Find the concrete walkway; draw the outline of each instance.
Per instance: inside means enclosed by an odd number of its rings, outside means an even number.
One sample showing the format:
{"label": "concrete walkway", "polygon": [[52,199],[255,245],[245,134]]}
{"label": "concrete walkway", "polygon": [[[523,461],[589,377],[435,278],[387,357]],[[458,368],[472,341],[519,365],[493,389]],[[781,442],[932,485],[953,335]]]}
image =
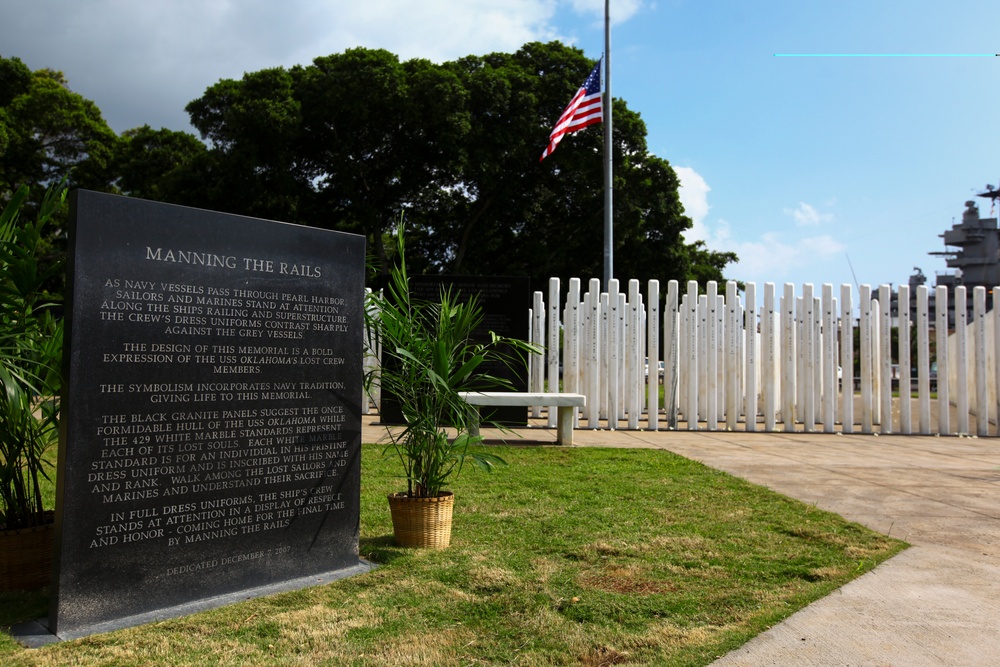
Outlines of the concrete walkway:
{"label": "concrete walkway", "polygon": [[[796,433],[600,431],[576,430],[576,445],[665,449],[838,514],[880,532],[908,541],[912,547],[713,663],[716,667],[797,666],[971,666],[1000,664],[1000,439],[920,436],[833,435]],[[555,429],[537,427],[518,430],[508,441],[555,443]],[[365,417],[364,442],[374,442],[385,432]]]}

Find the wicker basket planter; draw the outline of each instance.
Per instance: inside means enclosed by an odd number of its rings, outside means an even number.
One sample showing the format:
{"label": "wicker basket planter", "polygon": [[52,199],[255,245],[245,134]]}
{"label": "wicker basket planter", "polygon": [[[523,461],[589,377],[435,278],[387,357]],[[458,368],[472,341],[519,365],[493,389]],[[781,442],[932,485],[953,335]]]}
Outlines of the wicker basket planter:
{"label": "wicker basket planter", "polygon": [[444,549],[450,545],[454,497],[452,492],[445,491],[435,498],[413,498],[404,493],[392,494],[388,496],[395,540],[400,546],[409,547]]}
{"label": "wicker basket planter", "polygon": [[7,591],[24,590],[37,590],[48,586],[51,580],[54,533],[54,523],[51,522],[40,526],[15,530],[0,531],[0,590]]}

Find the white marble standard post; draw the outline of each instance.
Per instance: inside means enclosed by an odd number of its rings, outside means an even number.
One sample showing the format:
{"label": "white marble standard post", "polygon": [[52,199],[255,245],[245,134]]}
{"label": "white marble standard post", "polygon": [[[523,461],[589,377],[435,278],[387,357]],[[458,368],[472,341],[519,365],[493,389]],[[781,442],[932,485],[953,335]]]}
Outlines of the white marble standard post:
{"label": "white marble standard post", "polygon": [[803,372],[802,379],[803,421],[805,433],[815,431],[816,410],[815,396],[816,356],[816,330],[815,332],[813,285],[806,282],[802,288],[802,314],[801,318],[803,351],[801,355]]}
{"label": "white marble standard post", "polygon": [[643,372],[643,356],[641,352],[641,300],[639,291],[640,287],[638,279],[630,279],[629,283],[628,306],[627,310],[629,334],[627,340],[628,345],[627,358],[631,361],[628,365],[627,384],[627,395],[628,429],[637,431],[641,409],[640,377]]}
{"label": "white marble standard post", "polygon": [[744,348],[745,352],[744,389],[745,402],[744,403],[745,427],[746,431],[756,431],[756,426],[758,387],[757,377],[758,357],[758,346],[757,323],[758,317],[756,291],[755,283],[746,283],[745,290],[745,299],[746,303],[744,328],[743,329],[745,339]]}
{"label": "white marble standard post", "polygon": [[639,400],[639,417],[646,409],[647,405],[646,399],[647,395],[644,389],[644,362],[648,362],[647,349],[647,307],[645,301],[645,295],[639,293],[638,324],[639,339],[638,344],[638,361],[636,371],[636,383]]}
{"label": "white marble standard post", "polygon": [[946,435],[951,433],[950,420],[949,355],[948,347],[949,315],[948,291],[946,286],[936,286],[935,291],[937,374],[937,394],[939,418],[938,423],[938,434]]}
{"label": "white marble standard post", "polygon": [[994,364],[995,398],[997,402],[994,408],[998,426],[997,435],[1000,435],[1000,287],[994,287],[992,291],[993,301],[993,320]]}
{"label": "white marble standard post", "polygon": [[[368,327],[365,327],[364,336],[363,367],[366,374],[373,373],[379,368],[381,357],[381,342]],[[380,411],[381,399],[380,383],[376,372],[371,390],[371,396],[365,395],[362,398],[363,414],[368,414],[371,408],[369,399],[374,402],[375,409]],[[375,315],[380,311],[374,306],[375,310],[370,314]],[[370,295],[372,290],[366,287],[366,295]]]}
{"label": "white marble standard post", "polygon": [[[580,319],[581,310],[580,295],[581,282],[579,278],[570,278],[567,300],[563,365],[564,388],[567,393],[581,393],[580,366],[579,356],[580,352],[580,343],[582,331]],[[574,408],[574,428],[578,427],[579,423],[580,412],[579,408]]]}
{"label": "white marble standard post", "polygon": [[[537,347],[541,347],[537,340],[537,336],[535,316],[535,308],[529,308],[527,325],[528,327],[528,342]],[[535,353],[529,353],[527,357],[527,369],[529,392],[536,389],[535,365],[536,367]],[[534,303],[534,293],[533,295],[533,305]]]}
{"label": "white marble standard post", "polygon": [[621,330],[619,326],[621,319],[619,283],[617,279],[611,279],[608,285],[608,314],[607,323],[609,339],[609,346],[608,389],[607,421],[609,430],[616,430],[618,425],[620,400],[619,387],[619,379],[621,375],[621,361],[619,357],[619,352],[621,348]]}
{"label": "white marble standard post", "polygon": [[[747,359],[746,338],[744,329],[746,321],[746,309],[745,304],[741,302],[737,290],[737,306],[733,325],[735,330],[735,344],[737,375],[738,383],[736,399],[738,417],[745,417],[745,401],[743,397],[746,390],[748,381],[745,376]],[[755,335],[752,340],[755,346],[754,352],[755,366],[759,363],[760,354],[759,343],[759,330],[756,325],[754,331]],[[750,384],[757,390],[759,379],[755,377]],[[759,403],[759,391],[756,399]]]}
{"label": "white marble standard post", "polygon": [[785,283],[783,296],[781,300],[782,316],[782,372],[781,376],[782,392],[782,416],[786,432],[795,432],[796,370],[796,341],[795,310],[796,299],[794,295],[794,285],[790,283]]}
{"label": "white marble standard post", "polygon": [[[549,281],[548,316],[547,359],[548,363],[547,374],[548,379],[547,392],[560,392],[559,364],[560,354],[560,315],[561,303],[560,278],[552,277]],[[557,418],[558,406],[548,406],[547,413],[547,426],[554,429],[557,425]]]}
{"label": "white marble standard post", "polygon": [[968,362],[968,329],[967,325],[968,309],[966,289],[964,285],[955,287],[955,327],[956,357],[954,361],[956,381],[956,394],[957,430],[959,434],[970,434],[969,421]]}
{"label": "white marble standard post", "polygon": [[723,422],[726,403],[725,392],[726,375],[725,364],[726,351],[724,346],[725,336],[725,299],[723,295],[717,294],[715,315],[716,327],[716,345],[717,349],[716,364],[716,405],[717,419]]}
{"label": "white marble standard post", "polygon": [[616,326],[618,339],[617,352],[619,361],[618,372],[615,376],[618,388],[617,421],[625,418],[626,385],[625,380],[629,374],[627,369],[626,360],[628,344],[626,335],[627,305],[627,296],[625,292],[618,292],[618,315]]}
{"label": "white marble standard post", "polygon": [[859,325],[860,341],[860,355],[861,367],[860,371],[861,387],[862,433],[871,434],[874,420],[872,400],[872,372],[873,368],[872,357],[872,306],[870,286],[862,284],[859,289],[860,315]]}
{"label": "white marble standard post", "polygon": [[806,421],[805,412],[805,398],[807,383],[805,364],[805,353],[806,349],[804,337],[805,329],[804,323],[805,319],[805,309],[802,296],[798,296],[795,300],[795,329],[796,351],[795,365],[793,370],[796,380],[795,388],[796,419],[804,425]]}
{"label": "white marble standard post", "polygon": [[[533,316],[532,339],[544,352],[532,355],[532,361],[529,387],[532,392],[544,392],[545,372],[545,357],[547,350],[545,333],[545,319],[546,313],[544,303],[544,294],[540,291],[534,291],[533,296],[533,306],[532,310]],[[536,418],[540,417],[540,406],[534,404],[530,409],[531,418]]]}
{"label": "white marble standard post", "polygon": [[725,395],[726,411],[726,428],[735,431],[740,413],[740,388],[741,390],[739,359],[740,338],[742,333],[737,321],[740,305],[735,281],[726,281],[724,337],[726,354]]}
{"label": "white marble standard post", "polygon": [[596,392],[591,394],[591,381],[593,345],[592,336],[594,331],[592,294],[589,290],[582,293],[580,314],[581,322],[581,337],[579,354],[581,370],[579,392],[587,395],[587,405],[581,412],[583,418],[588,418],[591,404],[596,398]]}
{"label": "white marble standard post", "polygon": [[821,329],[822,317],[822,306],[820,297],[814,293],[812,318],[813,356],[813,388],[814,422],[820,422],[822,415],[822,399],[824,366],[823,361],[823,338]]}
{"label": "white marble standard post", "polygon": [[973,292],[974,318],[974,357],[976,400],[977,436],[988,436],[988,420],[989,412],[987,380],[986,310],[985,301],[986,291],[984,286],[975,286]]}
{"label": "white marble standard post", "polygon": [[562,338],[559,355],[559,362],[560,367],[559,376],[561,391],[565,392],[569,392],[570,383],[567,376],[568,370],[567,359],[574,335],[570,328],[571,316],[571,307],[567,299],[567,303],[562,305],[562,311],[559,315],[559,320],[562,324],[563,329],[561,334]]}
{"label": "white marble standard post", "polygon": [[667,294],[663,317],[664,317],[664,400],[665,416],[668,428],[673,429],[677,428],[678,386],[677,365],[680,357],[679,342],[679,329],[678,284],[677,280],[670,280],[668,284]]}
{"label": "white marble standard post", "polygon": [[771,432],[775,430],[775,421],[777,389],[776,385],[778,362],[776,351],[776,325],[775,288],[774,283],[765,283],[764,290],[764,308],[761,318],[762,340],[762,361],[761,384],[764,422],[764,431]]}
{"label": "white marble standard post", "polygon": [[588,339],[587,362],[589,369],[587,376],[587,400],[588,428],[597,430],[600,426],[600,385],[601,352],[603,347],[600,334],[602,317],[600,297],[600,279],[591,279],[588,294],[589,299],[588,318]]}
{"label": "white marble standard post", "polygon": [[601,334],[600,387],[599,398],[601,402],[600,414],[602,419],[610,420],[608,411],[609,399],[611,393],[609,377],[610,375],[612,342],[612,331],[609,325],[611,317],[611,307],[609,301],[609,294],[603,291],[600,295],[601,308],[600,312],[601,316],[600,326]]}
{"label": "white marble standard post", "polygon": [[699,380],[700,368],[698,350],[699,346],[699,304],[698,285],[696,281],[688,281],[687,333],[685,340],[688,375],[687,389],[688,393],[685,403],[685,416],[689,430],[698,430],[699,388]]}
{"label": "white marble standard post", "polygon": [[690,329],[689,322],[690,308],[688,295],[679,292],[677,352],[678,411],[686,416],[688,412],[687,400],[688,400],[690,380],[691,375],[689,371],[689,341]]}
{"label": "white marble standard post", "polygon": [[647,427],[655,432],[659,427],[659,411],[661,407],[659,399],[659,383],[660,379],[659,362],[661,358],[659,345],[660,339],[660,333],[659,280],[651,279],[648,283],[647,291],[648,297],[647,331],[646,335],[647,347],[646,358],[647,356],[648,369],[646,381],[647,399]]}
{"label": "white marble standard post", "polygon": [[879,289],[880,327],[879,346],[881,374],[880,399],[880,410],[881,414],[880,431],[883,435],[893,433],[892,412],[892,383],[891,328],[891,310],[890,306],[891,290],[888,285],[881,285]]}
{"label": "white marble standard post", "polygon": [[824,383],[823,392],[823,412],[822,417],[824,433],[833,433],[835,428],[836,400],[837,394],[836,389],[837,379],[835,354],[837,337],[835,333],[834,320],[835,303],[832,284],[827,283],[822,285],[823,339],[823,379]]}
{"label": "white marble standard post", "polygon": [[685,420],[688,413],[688,406],[689,390],[691,374],[689,370],[689,340],[690,330],[689,321],[690,309],[688,294],[679,294],[677,353],[678,410],[685,415]]}
{"label": "white marble standard post", "polygon": [[717,339],[718,331],[716,315],[717,307],[717,284],[714,280],[707,283],[706,312],[706,375],[707,383],[705,387],[706,393],[706,417],[708,431],[714,431],[717,427],[717,414],[718,358],[717,354],[718,350]]}
{"label": "white marble standard post", "polygon": [[873,298],[872,307],[872,319],[873,331],[872,335],[873,351],[873,417],[876,425],[881,425],[882,421],[882,362],[883,357],[881,332],[882,328],[882,322],[881,303],[877,298]]}
{"label": "white marble standard post", "polygon": [[[621,333],[619,355],[620,360],[619,379],[619,397],[620,403],[619,420],[625,419],[627,414],[631,414],[634,395],[633,382],[635,362],[633,352],[633,337],[635,333],[632,314],[634,306],[634,301],[630,299],[628,287],[623,285],[624,289],[619,295],[620,329]],[[627,423],[626,428],[631,430],[631,426]]]}
{"label": "white marble standard post", "polygon": [[853,433],[854,417],[854,344],[854,327],[852,293],[851,286],[847,284],[841,284],[841,325],[840,329],[841,341],[840,365],[841,369],[841,424],[843,433],[848,434]]}
{"label": "white marble standard post", "polygon": [[918,414],[919,412],[918,427],[920,435],[930,435],[930,396],[929,373],[929,325],[928,288],[924,285],[918,285],[916,293],[917,317],[916,328],[917,342]]}
{"label": "white marble standard post", "polygon": [[900,424],[899,432],[903,434],[912,434],[911,407],[911,390],[912,384],[911,375],[910,330],[909,285],[900,285],[898,289],[898,342],[899,378]]}
{"label": "white marble standard post", "polygon": [[708,345],[709,320],[708,315],[708,296],[703,294],[698,296],[698,315],[699,319],[698,340],[698,348],[699,362],[698,369],[699,407],[698,414],[699,420],[709,421],[707,417],[708,403]]}
{"label": "white marble standard post", "polygon": [[[581,293],[581,301],[579,314],[580,324],[579,358],[580,370],[578,392],[587,395],[587,405],[581,411],[581,418],[587,418],[593,397],[590,393],[590,375],[592,346],[591,339],[592,330],[591,293],[587,291]],[[585,287],[581,283],[581,290]]]}

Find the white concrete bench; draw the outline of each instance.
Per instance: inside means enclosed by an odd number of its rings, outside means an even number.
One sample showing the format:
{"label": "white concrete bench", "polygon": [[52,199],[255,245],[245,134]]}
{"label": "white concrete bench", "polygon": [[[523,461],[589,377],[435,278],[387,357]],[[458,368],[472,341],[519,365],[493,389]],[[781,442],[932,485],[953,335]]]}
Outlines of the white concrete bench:
{"label": "white concrete bench", "polygon": [[[572,445],[575,408],[586,408],[586,395],[574,393],[514,392],[460,392],[461,397],[471,406],[523,406],[528,407],[537,405],[558,407],[557,428],[557,444],[564,445]],[[470,430],[475,436],[478,431],[478,421],[475,428]]]}

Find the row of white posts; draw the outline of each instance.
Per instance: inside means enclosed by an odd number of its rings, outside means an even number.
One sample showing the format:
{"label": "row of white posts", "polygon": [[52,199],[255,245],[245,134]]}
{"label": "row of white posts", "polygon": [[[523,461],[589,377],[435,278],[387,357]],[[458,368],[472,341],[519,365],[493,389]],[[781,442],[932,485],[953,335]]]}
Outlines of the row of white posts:
{"label": "row of white posts", "polygon": [[[614,279],[603,292],[599,279],[591,280],[585,293],[579,279],[570,279],[564,306],[558,277],[549,282],[548,301],[537,291],[531,313],[531,339],[546,350],[529,362],[529,390],[585,393],[588,404],[577,417],[579,428],[640,429],[709,429],[865,433],[899,433],[988,435],[991,414],[995,423],[1000,382],[1000,335],[1000,308],[986,312],[986,289],[977,286],[973,293],[973,321],[969,323],[965,286],[955,288],[955,331],[948,340],[948,289],[936,287],[936,323],[930,328],[927,286],[916,288],[916,313],[910,313],[909,285],[898,286],[898,390],[903,399],[893,401],[893,365],[890,353],[891,337],[890,286],[880,286],[876,300],[867,284],[859,287],[860,391],[854,395],[854,295],[850,285],[842,285],[837,299],[832,285],[824,284],[818,293],[807,283],[796,296],[794,285],[786,283],[780,296],[771,282],[764,285],[762,305],[754,283],[746,284],[742,300],[734,282],[727,283],[722,295],[713,281],[702,295],[693,280],[682,295],[676,281],[669,281],[662,316],[658,281],[650,280],[644,297],[638,280],[629,281],[625,292]],[[936,336],[937,398],[932,416],[930,342]],[[904,323],[915,324],[917,359],[911,359],[911,328]],[[662,361],[663,401],[658,383],[658,362]],[[548,426],[555,427],[556,409],[548,409]],[[1000,287],[993,289],[993,303],[1000,304]],[[911,385],[916,387],[916,398],[909,399]],[[540,405],[531,414],[540,417]]]}

